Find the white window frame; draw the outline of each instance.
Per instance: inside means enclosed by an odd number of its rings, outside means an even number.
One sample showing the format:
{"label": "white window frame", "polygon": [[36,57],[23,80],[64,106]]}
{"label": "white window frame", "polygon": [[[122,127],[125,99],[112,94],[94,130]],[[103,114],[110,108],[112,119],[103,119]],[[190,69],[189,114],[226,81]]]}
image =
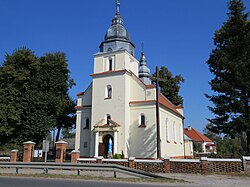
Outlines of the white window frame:
{"label": "white window frame", "polygon": [[[143,112],[142,114],[139,115],[138,120],[138,126],[143,125],[146,125],[146,116]],[[142,123],[141,119],[143,115],[144,117],[144,121],[145,123],[143,124]]]}
{"label": "white window frame", "polygon": [[193,141],[190,141],[190,152],[193,153]]}
{"label": "white window frame", "polygon": [[177,143],[177,134],[175,133],[177,133],[176,129],[176,125],[174,120],[173,125],[173,131],[174,143]]}
{"label": "white window frame", "polygon": [[179,130],[180,136],[179,134],[180,139],[180,143],[183,144],[183,130],[182,123],[180,123],[179,126],[180,129]]}
{"label": "white window frame", "polygon": [[165,121],[166,127],[166,140],[169,144],[170,140],[170,134],[169,129],[170,131],[169,124],[169,120],[167,117]]}

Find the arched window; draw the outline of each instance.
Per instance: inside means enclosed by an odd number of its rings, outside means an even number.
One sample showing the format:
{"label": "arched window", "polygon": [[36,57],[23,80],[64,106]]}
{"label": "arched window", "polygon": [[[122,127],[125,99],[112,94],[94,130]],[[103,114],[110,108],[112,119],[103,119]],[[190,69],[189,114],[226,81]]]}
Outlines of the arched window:
{"label": "arched window", "polygon": [[144,114],[141,114],[139,117],[138,121],[139,125],[139,127],[146,127],[146,119]]}
{"label": "arched window", "polygon": [[112,88],[110,86],[107,91],[108,91],[108,98],[111,98],[112,96]]}
{"label": "arched window", "polygon": [[180,131],[179,129],[180,133],[179,132],[180,135],[180,142],[182,145],[183,141],[183,127],[181,123],[180,122],[179,127]]}
{"label": "arched window", "polygon": [[166,141],[169,142],[170,142],[170,138],[169,129],[169,124],[168,119],[167,117],[165,123],[166,121]]}
{"label": "arched window", "polygon": [[112,48],[108,48],[108,52],[112,52]]}
{"label": "arched window", "polygon": [[174,143],[177,143],[177,134],[175,120],[173,123],[173,131]]}
{"label": "arched window", "polygon": [[111,117],[108,113],[106,116],[106,124],[109,125],[110,123]]}
{"label": "arched window", "polygon": [[107,99],[111,99],[112,97],[112,89],[111,85],[107,85],[106,87],[105,94],[105,98]]}
{"label": "arched window", "polygon": [[145,125],[145,115],[141,115],[141,125]]}
{"label": "arched window", "polygon": [[89,118],[86,118],[85,125],[85,129],[89,129],[89,122],[90,122]]}

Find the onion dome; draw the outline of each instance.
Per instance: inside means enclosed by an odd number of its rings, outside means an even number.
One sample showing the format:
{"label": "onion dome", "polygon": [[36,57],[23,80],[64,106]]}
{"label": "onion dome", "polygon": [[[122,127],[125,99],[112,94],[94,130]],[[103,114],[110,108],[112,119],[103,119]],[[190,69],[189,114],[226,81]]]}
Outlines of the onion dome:
{"label": "onion dome", "polygon": [[116,13],[113,19],[112,18],[112,23],[110,27],[105,35],[104,40],[101,44],[99,48],[100,48],[100,52],[108,52],[122,50],[127,50],[130,54],[134,55],[134,51],[135,47],[133,43],[131,42],[129,33],[125,27],[124,28],[124,24],[120,14],[120,1],[118,0],[116,2]]}
{"label": "onion dome", "polygon": [[139,77],[142,81],[143,82],[145,83],[143,84],[150,85],[152,84],[150,77],[149,79],[150,75],[150,70],[147,66],[146,63],[147,61],[144,53],[142,51],[140,59],[139,72]]}

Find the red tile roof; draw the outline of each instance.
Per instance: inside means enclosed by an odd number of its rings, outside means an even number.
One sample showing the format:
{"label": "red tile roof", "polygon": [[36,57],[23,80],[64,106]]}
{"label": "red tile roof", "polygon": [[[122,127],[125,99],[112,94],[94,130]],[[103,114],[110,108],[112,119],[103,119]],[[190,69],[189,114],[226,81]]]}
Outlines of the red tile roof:
{"label": "red tile roof", "polygon": [[207,137],[199,132],[193,128],[189,129],[190,128],[185,128],[184,131],[185,135],[186,135],[194,141],[197,142],[212,142],[212,140]]}
{"label": "red tile roof", "polygon": [[79,96],[84,95],[85,92],[80,92],[76,95]]}
{"label": "red tile roof", "polygon": [[175,113],[182,116],[182,114],[181,114],[176,110],[176,106],[162,94],[160,92],[159,95],[159,103],[166,107]]}
{"label": "red tile roof", "polygon": [[[169,109],[176,114],[183,117],[183,115],[176,110],[176,106],[163,95],[160,92],[159,94],[159,103]],[[151,103],[156,104],[153,102],[156,102],[156,100],[142,100],[140,101],[133,101],[129,102],[129,104],[133,104],[146,103]]]}

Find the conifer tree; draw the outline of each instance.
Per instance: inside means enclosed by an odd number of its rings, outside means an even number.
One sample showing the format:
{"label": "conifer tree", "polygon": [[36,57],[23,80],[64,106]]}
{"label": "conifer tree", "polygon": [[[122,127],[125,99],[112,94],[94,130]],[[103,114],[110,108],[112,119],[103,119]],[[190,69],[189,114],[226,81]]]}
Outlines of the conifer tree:
{"label": "conifer tree", "polygon": [[212,132],[232,137],[240,137],[242,140],[242,145],[245,151],[249,154],[250,152],[250,111],[249,107],[250,101],[250,23],[248,19],[248,13],[244,13],[245,7],[241,0],[230,0],[228,4],[229,11],[227,20],[220,29],[215,32],[214,39],[215,48],[213,49],[207,62],[210,72],[215,76],[210,82],[211,88],[214,93],[213,95],[205,95],[213,103],[213,107],[208,107],[215,116],[214,118],[209,120],[212,124],[209,128]]}

